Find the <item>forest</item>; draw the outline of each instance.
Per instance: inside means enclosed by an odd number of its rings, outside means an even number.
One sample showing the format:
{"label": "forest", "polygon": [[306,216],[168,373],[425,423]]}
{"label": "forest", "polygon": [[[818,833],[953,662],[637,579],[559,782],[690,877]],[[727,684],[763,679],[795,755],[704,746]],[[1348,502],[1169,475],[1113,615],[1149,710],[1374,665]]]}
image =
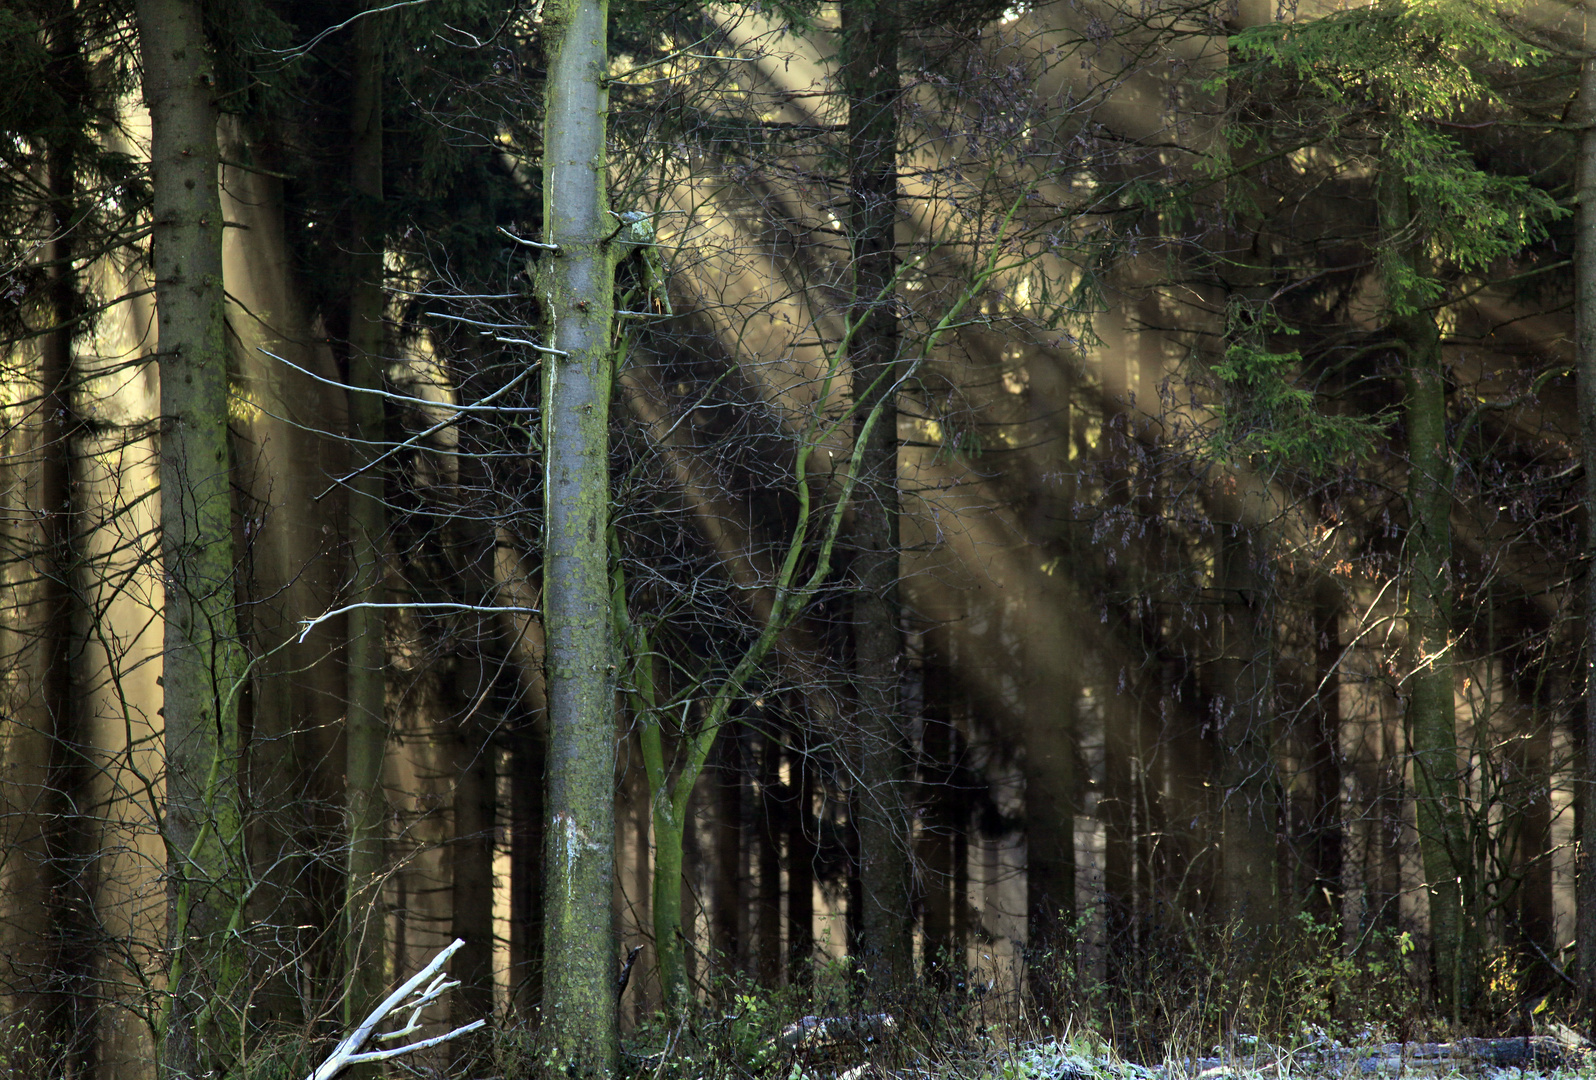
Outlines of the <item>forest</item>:
{"label": "forest", "polygon": [[1596,227],[1596,0],[0,0],[0,1074],[45,1080],[443,1077],[1085,1080],[1071,1047],[1125,1062],[1399,1047],[1550,1037],[1585,1047],[1596,991]]}

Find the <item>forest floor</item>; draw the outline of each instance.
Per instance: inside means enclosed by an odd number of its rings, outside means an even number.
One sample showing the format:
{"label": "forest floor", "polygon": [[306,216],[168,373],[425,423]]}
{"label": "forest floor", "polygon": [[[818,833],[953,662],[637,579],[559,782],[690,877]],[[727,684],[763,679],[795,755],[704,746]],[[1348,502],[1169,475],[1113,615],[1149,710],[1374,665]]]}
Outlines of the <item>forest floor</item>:
{"label": "forest floor", "polygon": [[1238,1046],[1234,1053],[1200,1057],[1173,1057],[1155,1066],[1124,1061],[1099,1045],[1071,1040],[1049,1039],[1017,1046],[987,1072],[992,1080],[1281,1080],[1292,1077],[1344,1080],[1381,1077],[1473,1077],[1488,1080],[1527,1080],[1531,1078],[1577,1077],[1587,1080],[1596,1076],[1596,1048],[1565,1028],[1562,1035],[1538,1035],[1530,1038],[1470,1039],[1431,1043],[1410,1042],[1349,1046],[1327,1037],[1291,1048],[1260,1044]]}

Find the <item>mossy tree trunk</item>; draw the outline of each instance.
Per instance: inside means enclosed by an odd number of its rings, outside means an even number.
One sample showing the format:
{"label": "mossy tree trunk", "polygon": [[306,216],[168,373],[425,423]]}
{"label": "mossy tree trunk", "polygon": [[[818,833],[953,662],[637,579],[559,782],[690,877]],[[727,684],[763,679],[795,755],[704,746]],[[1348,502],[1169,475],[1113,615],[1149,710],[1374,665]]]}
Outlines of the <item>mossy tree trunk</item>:
{"label": "mossy tree trunk", "polygon": [[[348,355],[350,449],[356,473],[347,490],[352,602],[376,605],[384,600],[384,557],[387,527],[383,472],[377,462],[385,436],[383,389],[385,370],[382,214],[383,186],[382,60],[381,15],[368,15],[355,22],[352,65],[350,184],[351,188]],[[382,772],[387,742],[385,612],[377,607],[356,607],[348,614],[346,663],[345,788],[348,837],[344,956],[346,974],[344,1012],[346,1026],[359,1022],[388,990],[384,962],[385,918],[381,903],[387,808]]]}
{"label": "mossy tree trunk", "polygon": [[1435,985],[1443,1008],[1456,1018],[1467,1010],[1472,996],[1473,968],[1467,912],[1474,880],[1461,803],[1449,613],[1452,481],[1451,449],[1447,429],[1447,399],[1441,340],[1434,313],[1413,283],[1421,277],[1424,243],[1405,180],[1389,170],[1379,178],[1379,208],[1391,333],[1402,355],[1405,396],[1403,415],[1408,444],[1407,528],[1403,551],[1408,663],[1404,688],[1405,714],[1417,800],[1417,821],[1423,869],[1428,886]]}
{"label": "mossy tree trunk", "polygon": [[541,259],[538,278],[547,344],[560,351],[544,357],[543,394],[546,510],[544,613],[550,733],[548,755],[543,1021],[551,1050],[569,1077],[613,1074],[617,1060],[615,981],[617,959],[611,918],[615,745],[608,547],[608,415],[612,384],[613,263],[607,239],[617,230],[606,205],[607,6],[604,0],[552,0],[544,7],[544,38],[548,59],[543,157],[545,241],[559,248]]}
{"label": "mossy tree trunk", "polygon": [[896,0],[863,0],[841,6],[842,87],[848,104],[849,232],[853,277],[851,317],[860,321],[849,346],[859,421],[880,413],[867,433],[852,510],[853,638],[858,716],[855,805],[862,909],[859,920],[864,967],[871,980],[884,987],[899,987],[913,977],[913,906],[907,786],[913,778],[899,695],[903,658],[899,595],[898,415],[894,404],[900,365],[900,338],[893,285],[896,277],[897,168],[900,26]]}
{"label": "mossy tree trunk", "polygon": [[200,1077],[225,1068],[238,1048],[243,966],[238,934],[246,872],[242,849],[237,712],[245,665],[236,627],[228,420],[228,353],[222,281],[222,217],[218,181],[217,104],[198,0],[138,0],[137,15],[151,130],[151,176],[154,194],[152,244],[157,305],[160,388],[161,569],[164,582],[164,742],[166,769],[164,836],[167,852],[169,996],[158,1031],[159,1070],[163,1077]]}

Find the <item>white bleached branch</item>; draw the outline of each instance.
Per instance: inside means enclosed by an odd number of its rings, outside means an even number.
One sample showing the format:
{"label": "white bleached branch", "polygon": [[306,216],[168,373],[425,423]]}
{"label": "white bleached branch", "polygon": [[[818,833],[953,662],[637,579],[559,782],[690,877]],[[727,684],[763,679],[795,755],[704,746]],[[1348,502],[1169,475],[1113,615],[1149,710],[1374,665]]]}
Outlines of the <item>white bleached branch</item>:
{"label": "white bleached branch", "polygon": [[332,1052],[310,1075],[306,1080],[330,1080],[345,1068],[355,1064],[382,1061],[442,1044],[484,1026],[487,1021],[479,1019],[443,1034],[389,1049],[366,1051],[362,1049],[372,1038],[376,1028],[390,1013],[407,1008],[410,1014],[404,1027],[374,1037],[384,1041],[406,1037],[420,1029],[419,1013],[448,990],[459,985],[458,980],[450,980],[441,970],[451,956],[464,945],[463,939],[456,939],[426,966],[383,1000],[358,1027],[341,1041]]}

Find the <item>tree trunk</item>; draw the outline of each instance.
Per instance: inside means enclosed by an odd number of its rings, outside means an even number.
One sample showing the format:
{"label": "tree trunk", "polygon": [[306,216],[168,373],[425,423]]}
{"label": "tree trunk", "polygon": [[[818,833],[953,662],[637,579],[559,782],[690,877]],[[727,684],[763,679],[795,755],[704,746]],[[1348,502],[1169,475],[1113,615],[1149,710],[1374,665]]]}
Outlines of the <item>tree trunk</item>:
{"label": "tree trunk", "polygon": [[[1580,786],[1581,830],[1577,868],[1577,958],[1580,984],[1588,1001],[1596,992],[1596,60],[1588,59],[1582,63],[1576,121],[1579,128],[1578,168],[1579,199],[1576,220],[1576,283],[1577,385],[1581,451],[1584,469],[1585,535],[1585,653],[1586,673],[1584,715],[1586,749]],[[1587,54],[1596,55],[1596,0],[1586,0],[1584,7],[1584,42]]]}
{"label": "tree trunk", "polygon": [[559,250],[540,260],[538,299],[544,308],[546,342],[561,352],[544,356],[545,580],[546,671],[550,718],[545,919],[546,960],[543,1011],[546,1038],[568,1076],[599,1076],[614,1072],[618,1055],[614,985],[617,957],[610,909],[613,870],[615,745],[608,538],[608,410],[612,387],[611,336],[614,266],[606,239],[616,230],[606,207],[607,6],[604,0],[551,0],[543,10],[548,64],[543,158],[545,239]]}
{"label": "tree trunk", "polygon": [[957,741],[949,706],[953,689],[947,668],[940,658],[926,656],[924,674],[925,701],[922,746],[923,789],[920,800],[923,824],[918,853],[923,876],[923,966],[926,980],[939,991],[951,988],[961,969],[953,935],[953,834],[964,827],[964,791],[953,787]]}
{"label": "tree trunk", "polygon": [[715,751],[718,761],[709,778],[714,792],[713,813],[715,844],[710,956],[717,974],[743,974],[744,968],[742,831],[745,764],[744,758],[747,730],[740,725],[724,733],[717,741]]}
{"label": "tree trunk", "polygon": [[665,1016],[676,1019],[684,1017],[689,994],[685,941],[682,922],[683,902],[682,876],[685,839],[685,815],[677,811],[675,800],[656,794],[653,799],[653,824],[655,852],[652,892],[652,915],[657,963]]}
{"label": "tree trunk", "polygon": [[849,181],[853,303],[848,317],[856,323],[849,350],[860,422],[879,407],[880,415],[867,435],[853,507],[853,637],[859,716],[855,813],[860,847],[861,910],[859,922],[865,972],[879,987],[900,987],[913,978],[913,916],[907,788],[912,776],[899,692],[903,645],[899,624],[899,532],[897,411],[894,402],[901,359],[895,303],[899,70],[899,26],[895,0],[865,0],[841,6],[842,81],[848,104]]}
{"label": "tree trunk", "polygon": [[1408,283],[1421,273],[1422,238],[1417,237],[1406,182],[1389,171],[1379,179],[1382,236],[1387,239],[1387,259],[1404,264],[1387,273],[1387,301],[1392,311],[1390,330],[1403,347],[1405,395],[1403,416],[1408,438],[1408,526],[1404,545],[1407,642],[1410,672],[1406,680],[1406,717],[1417,796],[1417,821],[1423,870],[1428,886],[1435,980],[1441,1004],[1455,1020],[1470,1004],[1473,974],[1465,909],[1474,881],[1459,800],[1459,770],[1448,606],[1452,480],[1445,379],[1440,334],[1433,314]]}
{"label": "tree trunk", "polygon": [[1324,577],[1315,585],[1312,611],[1316,661],[1314,673],[1317,680],[1316,707],[1313,711],[1306,767],[1310,778],[1310,807],[1307,830],[1301,841],[1305,849],[1304,879],[1297,894],[1304,899],[1306,909],[1327,926],[1333,924],[1336,914],[1332,897],[1342,882],[1343,837],[1338,806],[1342,782],[1341,767],[1340,622],[1343,601],[1340,588]]}
{"label": "tree trunk", "polygon": [[756,944],[757,954],[756,974],[761,985],[772,988],[780,986],[782,973],[781,876],[780,861],[783,815],[778,790],[780,783],[781,740],[762,732],[756,741],[761,759],[759,777],[759,819],[762,825],[755,839],[758,893]]}
{"label": "tree trunk", "polygon": [[813,927],[814,868],[817,842],[813,812],[815,777],[808,750],[800,734],[793,733],[788,749],[788,770],[790,789],[787,794],[787,867],[788,985],[807,987],[812,984],[815,943]]}
{"label": "tree trunk", "polygon": [[1075,790],[1075,711],[1078,693],[1072,679],[1047,668],[1043,659],[1032,654],[1025,698],[1024,814],[1026,845],[1027,982],[1040,1007],[1052,1013],[1064,1006],[1068,985],[1060,976],[1070,965],[1073,958],[1076,887],[1074,794]]}
{"label": "tree trunk", "polygon": [[169,974],[167,1008],[158,1027],[160,1072],[165,1077],[198,1077],[223,1069],[237,1046],[244,961],[236,944],[243,905],[237,711],[245,664],[236,629],[227,396],[229,363],[222,281],[222,220],[218,182],[217,104],[198,0],[138,0],[137,13],[151,130],[151,176],[154,194],[152,242],[159,332],[161,556],[164,585],[164,695]]}
{"label": "tree trunk", "polygon": [[[63,132],[46,150],[50,239],[45,248],[52,329],[42,338],[40,353],[39,502],[45,572],[40,579],[44,612],[44,705],[50,727],[45,844],[45,868],[52,911],[54,997],[47,1022],[47,1044],[60,1048],[64,1067],[75,1075],[90,1075],[95,1066],[94,948],[93,817],[82,801],[89,796],[90,752],[77,678],[81,609],[78,599],[81,553],[76,536],[81,523],[73,497],[79,420],[73,342],[74,320],[84,305],[73,263],[78,212],[76,175],[77,149],[75,133]],[[75,15],[69,11],[56,21],[48,42],[53,83],[66,89],[76,107],[87,107],[90,87]]]}
{"label": "tree trunk", "polygon": [[1259,930],[1277,925],[1280,913],[1276,840],[1278,790],[1274,773],[1272,717],[1273,652],[1268,600],[1270,586],[1262,567],[1259,526],[1239,522],[1219,524],[1218,562],[1225,622],[1223,657],[1217,668],[1219,694],[1223,697],[1220,733],[1222,890],[1226,916],[1236,928],[1246,927],[1254,944],[1265,951],[1275,943]]}
{"label": "tree trunk", "polygon": [[544,932],[543,904],[544,800],[546,733],[541,713],[521,720],[513,730],[510,751],[510,817],[510,973],[511,999],[525,1017],[541,1005],[543,969],[541,952]]}
{"label": "tree trunk", "polygon": [[[382,48],[381,15],[368,15],[355,22],[352,61],[354,68],[350,122],[352,202],[349,273],[348,382],[356,389],[348,395],[351,458],[356,474],[347,491],[352,602],[375,605],[384,601],[384,557],[387,527],[383,471],[376,463],[385,438],[384,403],[375,391],[384,389],[384,305],[381,205],[383,199]],[[382,776],[387,741],[385,611],[374,607],[357,607],[347,616],[346,823],[349,844],[345,899],[345,1027],[358,1023],[387,991],[381,887],[384,875],[387,802]]]}
{"label": "tree trunk", "polygon": [[[450,1000],[451,1022],[458,1026],[492,1015],[494,1001],[493,962],[493,842],[496,814],[496,751],[485,712],[498,707],[487,684],[488,667],[479,648],[473,648],[470,655],[456,657],[458,692],[451,696],[458,713],[455,718],[454,835],[451,840],[451,936],[466,942],[451,964],[451,974],[462,983]],[[455,1063],[487,1049],[482,1038],[467,1038],[455,1047]]]}

